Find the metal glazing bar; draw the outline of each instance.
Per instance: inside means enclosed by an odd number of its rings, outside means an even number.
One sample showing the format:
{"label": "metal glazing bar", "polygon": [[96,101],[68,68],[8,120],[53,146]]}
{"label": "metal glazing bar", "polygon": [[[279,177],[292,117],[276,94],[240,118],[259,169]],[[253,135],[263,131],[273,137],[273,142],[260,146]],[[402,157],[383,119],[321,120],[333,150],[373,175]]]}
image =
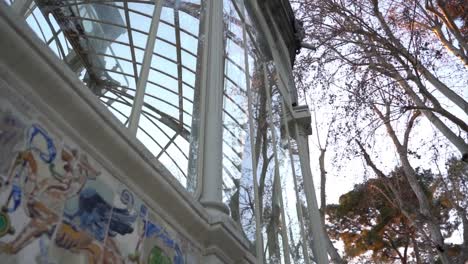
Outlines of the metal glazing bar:
{"label": "metal glazing bar", "polygon": [[223,124],[223,128],[225,132],[226,131],[235,139],[236,139],[239,144],[243,144],[241,140],[238,137],[238,135],[234,134],[229,128],[227,125]]}
{"label": "metal glazing bar", "polygon": [[[240,169],[241,164],[236,164],[236,162],[226,154],[223,153],[223,158],[227,159],[232,165],[232,166],[236,168],[237,172],[240,173],[241,171],[241,167]],[[224,164],[223,167],[225,167]]]}
{"label": "metal glazing bar", "polygon": [[135,84],[137,87],[138,83],[138,73],[137,69],[136,58],[133,41],[133,36],[131,28],[131,24],[129,15],[128,6],[128,2],[129,1],[125,0],[123,4],[124,4],[125,21],[127,28],[128,37],[129,41],[130,49],[132,60],[133,69],[135,81]]}
{"label": "metal glazing bar", "polygon": [[318,206],[310,165],[307,135],[302,127],[298,125],[297,121],[294,121],[295,131],[295,136],[299,153],[304,186],[307,202],[307,208],[309,212],[313,242],[313,251],[315,260],[317,264],[325,264],[329,263],[328,258],[327,249],[324,237],[324,230],[322,227],[322,222]]}
{"label": "metal glazing bar", "polygon": [[40,24],[35,14],[34,13],[33,11],[31,14],[37,25],[42,36],[43,41],[44,41],[46,44],[47,40],[45,36],[44,32],[42,28],[41,23]]}
{"label": "metal glazing bar", "polygon": [[145,89],[149,74],[150,67],[152,59],[153,52],[156,40],[156,35],[158,30],[158,26],[164,0],[157,0],[157,3],[155,3],[152,20],[144,54],[142,66],[137,84],[136,94],[134,104],[131,111],[129,127],[130,133],[136,135],[139,121],[144,100]]}
{"label": "metal glazing bar", "polygon": [[[122,41],[115,40],[111,40],[103,37],[91,35],[87,35],[86,37],[90,39],[96,39],[101,41],[105,41],[122,45],[127,46],[131,46],[127,43]],[[170,61],[176,63],[176,61],[167,57],[162,54],[155,52],[153,52],[153,56],[154,55],[161,57]],[[158,40],[164,42],[170,45],[175,47],[175,44],[167,40],[157,37],[155,38]],[[197,56],[196,54],[183,48],[181,48],[181,50],[192,56],[196,58]],[[145,51],[146,53],[146,49],[143,48],[135,45],[134,48],[140,50]]]}
{"label": "metal glazing bar", "polygon": [[[99,0],[84,0],[82,1],[62,1],[65,2],[69,2],[62,5],[63,6],[75,6],[89,4],[98,4],[110,6],[111,5],[106,3],[121,2],[124,0],[115,1],[111,1],[105,0],[107,1]],[[191,3],[183,3],[185,4],[181,6],[181,10],[188,14],[189,15],[195,18],[199,18],[199,12],[198,12],[194,10],[199,9],[199,5]],[[163,3],[164,7],[168,7],[172,8],[174,4],[174,0],[167,0]],[[132,9],[128,9],[131,11],[138,14],[145,16],[150,17],[148,14]],[[131,0],[131,2],[136,3],[145,4],[149,4],[149,1],[145,1]],[[116,8],[124,9],[123,8],[122,6],[116,6]]]}
{"label": "metal glazing bar", "polygon": [[[147,82],[159,88],[169,92],[173,94],[177,95],[177,93],[173,91],[168,88],[163,86],[160,84],[150,81]],[[193,101],[190,99],[184,96],[183,98],[193,104]]]}
{"label": "metal glazing bar", "polygon": [[243,113],[241,114],[247,115],[247,110],[239,104],[230,96],[225,93],[224,94],[225,98],[226,98],[234,104],[238,109],[239,110]]}
{"label": "metal glazing bar", "polygon": [[[91,51],[87,50],[89,51],[83,51],[83,53],[95,55],[112,58],[113,59],[121,60],[127,62],[132,63],[132,60],[130,59],[119,56],[116,56],[100,52]],[[177,64],[177,61],[171,59],[165,56],[158,53],[154,53],[154,55],[167,60],[175,64]],[[182,64],[183,69],[184,69],[191,72],[191,73],[196,74],[195,70],[192,69],[187,66],[183,65]],[[49,44],[53,41],[52,37],[48,42],[47,44]],[[135,62],[136,65],[141,65],[143,64],[139,62]],[[152,67],[150,69],[157,70],[156,68]]]}
{"label": "metal glazing bar", "polygon": [[[248,24],[246,21],[248,19],[246,19],[248,14],[245,11],[241,12],[239,10],[241,5],[244,6],[242,1],[238,3],[235,1],[233,1],[233,4],[235,8],[238,12],[241,20],[244,22],[246,31],[248,35],[251,40],[255,40],[256,38],[253,33],[253,26]],[[256,51],[260,50],[260,49],[255,41],[251,41],[253,42],[251,43],[255,48]]]}
{"label": "metal glazing bar", "polygon": [[[264,263],[263,246],[262,224],[261,221],[262,221],[260,209],[259,192],[257,169],[256,155],[255,150],[255,137],[253,116],[254,112],[253,107],[252,108],[253,103],[250,84],[249,68],[247,46],[246,44],[244,47],[245,75],[246,75],[246,87],[248,98],[248,109],[249,135],[251,151],[253,180],[254,200],[255,229],[256,241],[255,245],[256,251],[257,263]],[[242,28],[244,40],[246,36],[245,23],[242,23]]]}
{"label": "metal glazing bar", "polygon": [[[276,192],[279,197],[280,208],[281,212],[282,223],[286,224],[286,220],[284,208],[283,198],[281,185],[281,181],[279,169],[279,165],[277,149],[276,131],[274,126],[274,122],[272,110],[272,103],[271,86],[269,82],[268,74],[267,63],[263,63],[264,82],[265,84],[267,104],[267,113],[269,121],[268,123],[271,131],[273,148],[275,167],[275,175],[273,191]],[[282,237],[283,253],[283,257],[285,264],[290,264],[289,241],[287,232],[287,228],[282,228],[281,231]]]}
{"label": "metal glazing bar", "polygon": [[[70,18],[70,17],[66,19],[72,20],[73,19],[77,20],[88,21],[99,24],[109,25],[120,28],[127,29],[129,28],[125,25],[108,22],[104,22],[96,18],[86,17],[76,17]],[[134,28],[130,28],[130,30],[144,35],[148,35],[150,33]],[[184,33],[196,39],[198,39],[198,37],[187,31],[179,28],[179,31]],[[175,46],[175,43],[171,42],[168,40],[158,37],[157,38],[157,39],[172,45]],[[193,56],[196,56],[195,53],[184,48],[180,49],[188,53]],[[170,27],[174,27],[174,25],[166,23],[161,20],[158,22],[169,25]],[[99,36],[94,36],[90,35],[93,37],[97,37]],[[126,45],[130,45],[128,44],[126,43]],[[140,49],[144,49],[142,48],[140,47]]]}
{"label": "metal glazing bar", "polygon": [[178,135],[178,133],[176,132],[173,137],[171,137],[169,141],[160,152],[156,157],[156,159],[159,159],[162,154],[166,152],[170,145],[171,145]]}
{"label": "metal glazing bar", "polygon": [[[151,94],[147,94],[146,92],[145,96],[147,96],[164,103],[176,109],[177,110],[179,110],[178,106],[176,106],[176,105],[165,100],[161,98]],[[184,113],[188,115],[189,116],[193,115],[192,114],[183,109],[182,108],[182,113]]]}
{"label": "metal glazing bar", "polygon": [[[181,173],[184,178],[186,178],[187,177],[176,161],[175,161],[173,157],[166,152],[164,152]],[[163,148],[157,141],[154,137],[153,137],[145,130],[141,127],[139,127],[142,132],[144,133],[153,140],[153,142],[157,144],[161,149]],[[177,178],[175,174],[174,177],[176,177]]]}
{"label": "metal glazing bar", "polygon": [[246,90],[243,88],[228,76],[226,74],[225,79],[227,80],[242,92],[245,93],[246,93]]}
{"label": "metal glazing bar", "polygon": [[121,115],[124,119],[128,119],[128,118],[123,112],[116,108],[111,105],[109,105],[105,102],[107,101],[101,100],[100,100],[103,104],[115,111]]}
{"label": "metal glazing bar", "polygon": [[[291,168],[292,170],[294,187],[296,198],[296,209],[300,227],[300,231],[302,242],[302,247],[304,262],[306,264],[310,264],[310,261],[308,253],[307,242],[308,240],[305,233],[304,226],[304,221],[303,217],[302,204],[300,198],[295,165],[292,148],[291,147],[291,139],[288,122],[286,114],[287,109],[285,105],[284,100],[281,100],[281,105],[283,124],[285,124],[285,128],[288,145],[288,151],[291,163]],[[281,85],[283,84],[278,84]]]}
{"label": "metal glazing bar", "polygon": [[[230,178],[231,182],[232,183],[233,183],[232,179],[236,179],[236,178],[231,172],[224,164],[223,166],[223,173],[224,171],[227,175],[229,180]],[[226,183],[224,179],[225,178],[223,174],[223,185],[226,186]],[[227,157],[225,156],[227,155],[223,154],[223,158]]]}
{"label": "metal glazing bar", "polygon": [[58,40],[58,36],[62,31],[62,29],[57,30],[59,31],[54,31],[53,35],[52,36],[46,43],[48,45],[50,45],[54,40],[55,42],[57,38]]}
{"label": "metal glazing bar", "polygon": [[182,47],[181,42],[181,38],[179,12],[180,0],[176,0],[174,4],[174,22],[176,47],[177,61],[178,84],[179,109],[179,120],[182,125],[183,123],[183,111],[182,113],[183,105],[183,85],[182,62],[182,53],[181,49]]}
{"label": "metal glazing bar", "polygon": [[[160,127],[156,122],[152,122],[154,121],[148,117],[150,117],[159,122],[163,125],[167,126],[167,127],[172,129],[169,125],[149,111],[143,110],[142,112],[145,117],[150,120],[153,125],[157,128],[169,139],[171,138],[165,131],[165,130]],[[187,135],[184,135],[179,132],[178,135],[180,135],[186,140],[188,140]],[[182,150],[175,144],[179,150],[183,153],[186,158],[188,158]],[[173,131],[174,131],[177,133],[174,129]],[[186,132],[185,134],[187,134]]]}
{"label": "metal glazing bar", "polygon": [[237,123],[237,126],[242,128],[243,126],[244,125],[239,122],[241,121],[239,121],[229,112],[225,110],[223,110],[223,113],[231,118],[236,125]]}
{"label": "metal glazing bar", "polygon": [[[230,143],[227,140],[223,139],[223,143],[227,145],[225,146],[228,146],[235,155],[240,159],[242,159],[242,153],[236,151],[236,146],[234,146]],[[223,155],[225,155],[224,153]]]}
{"label": "metal glazing bar", "polygon": [[[183,170],[172,156],[166,151],[164,151],[164,152],[174,164],[183,176],[185,178],[187,177],[184,171]],[[143,132],[149,137],[150,137],[162,150],[163,148],[154,137],[151,136],[144,128],[140,127],[138,128]],[[144,112],[142,114],[146,116]],[[152,122],[152,120],[149,121]],[[176,177],[175,174],[174,177]]]}
{"label": "metal glazing bar", "polygon": [[[134,100],[131,98],[126,94],[116,89],[114,90],[108,90],[108,92],[116,96],[118,98],[116,99],[103,95],[100,96],[100,99],[103,98],[109,99],[105,102],[106,105],[110,107],[113,103],[113,102],[117,102],[122,103],[122,101],[118,101],[117,99],[118,99],[122,99],[125,103],[126,106],[132,107],[132,103],[126,99]],[[125,116],[125,120],[124,124],[126,127],[129,120],[129,116]]]}
{"label": "metal glazing bar", "polygon": [[[85,9],[89,16],[93,19],[97,20],[98,18],[96,13],[91,11],[89,7],[90,6],[85,6]],[[121,72],[125,72],[124,71],[119,61],[115,60],[118,70],[119,68]],[[111,45],[109,45],[109,49],[112,55],[114,56],[116,55]],[[77,18],[82,19],[84,18],[80,15],[80,10],[77,6],[77,14],[78,14]],[[129,82],[127,76],[123,74],[123,77],[127,85],[128,86],[129,86]],[[132,43],[131,34],[129,35],[130,43],[130,47],[131,51],[133,51],[132,47]],[[125,93],[127,89],[123,86],[121,86],[122,92]],[[135,79],[135,84],[136,82],[137,74],[136,76],[134,72],[134,74],[133,78]],[[128,117],[126,121],[124,124],[126,126],[129,121]],[[109,105],[112,104],[112,100],[108,100]],[[109,71],[111,70],[106,70]]]}
{"label": "metal glazing bar", "polygon": [[[152,111],[160,116],[160,118],[155,118],[174,131],[179,131],[180,135],[186,139],[186,140],[190,140],[187,138],[189,138],[190,132],[185,129],[185,127],[181,128],[175,118],[164,112],[159,110],[153,106],[149,104],[143,102],[143,107],[141,108],[145,107]],[[112,90],[112,94],[113,93],[118,96],[117,93],[134,101],[134,97],[126,93],[122,93],[121,91]],[[161,99],[157,99],[164,102],[166,102]]]}

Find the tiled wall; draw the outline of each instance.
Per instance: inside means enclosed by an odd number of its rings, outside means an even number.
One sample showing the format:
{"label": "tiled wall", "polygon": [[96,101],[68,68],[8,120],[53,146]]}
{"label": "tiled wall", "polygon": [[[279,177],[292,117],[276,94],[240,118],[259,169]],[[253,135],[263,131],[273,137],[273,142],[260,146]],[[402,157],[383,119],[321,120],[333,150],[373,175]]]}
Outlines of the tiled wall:
{"label": "tiled wall", "polygon": [[12,93],[7,96],[6,87],[0,83],[0,254],[0,263],[149,263],[153,264],[160,263],[199,263],[199,252],[191,242],[181,236],[144,203],[134,192],[114,177],[93,158],[93,154],[84,151],[58,129],[37,120],[46,120],[42,113],[38,113],[27,103]]}

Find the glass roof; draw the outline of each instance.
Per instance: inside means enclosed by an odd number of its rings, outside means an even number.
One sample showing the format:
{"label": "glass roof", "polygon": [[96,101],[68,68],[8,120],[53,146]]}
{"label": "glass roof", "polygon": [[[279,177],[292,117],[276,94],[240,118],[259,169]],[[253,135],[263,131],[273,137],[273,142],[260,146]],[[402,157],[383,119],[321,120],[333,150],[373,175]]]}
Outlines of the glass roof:
{"label": "glass roof", "polygon": [[[166,167],[183,186],[193,192],[195,185],[192,179],[196,178],[197,138],[199,121],[198,102],[200,96],[197,77],[200,73],[200,49],[204,36],[200,35],[200,15],[202,11],[202,0],[121,0],[62,0],[3,0],[10,4],[15,11],[23,16],[38,36],[88,87],[120,122],[141,141],[160,163]],[[302,160],[299,156],[299,145],[290,134],[287,114],[292,112],[287,81],[289,76],[281,76],[281,63],[274,62],[275,52],[261,35],[258,25],[248,11],[253,11],[240,0],[218,0],[223,2],[223,40],[224,47],[223,88],[222,133],[222,200],[229,208],[231,217],[242,229],[244,237],[254,245],[258,246],[257,256],[268,251],[259,242],[269,226],[274,220],[288,226],[302,224],[299,209],[305,193]],[[281,240],[286,241],[289,235],[293,241],[299,241],[301,236],[297,228],[288,230],[281,228]],[[287,197],[283,202],[282,189]],[[290,258],[282,248],[285,257]]]}
{"label": "glass roof", "polygon": [[[167,169],[186,187],[187,177],[194,99],[197,93],[196,82],[197,73],[201,0],[118,1],[92,0],[81,1],[77,0],[63,1],[41,0],[4,0],[23,15],[29,25],[46,45],[75,72],[78,76],[99,98],[124,126],[129,127],[139,82],[145,81],[141,110],[138,114],[136,136]],[[156,40],[152,52],[145,52],[152,23],[157,26]],[[149,64],[147,79],[141,76],[145,55]],[[160,14],[154,9],[161,7]]]}

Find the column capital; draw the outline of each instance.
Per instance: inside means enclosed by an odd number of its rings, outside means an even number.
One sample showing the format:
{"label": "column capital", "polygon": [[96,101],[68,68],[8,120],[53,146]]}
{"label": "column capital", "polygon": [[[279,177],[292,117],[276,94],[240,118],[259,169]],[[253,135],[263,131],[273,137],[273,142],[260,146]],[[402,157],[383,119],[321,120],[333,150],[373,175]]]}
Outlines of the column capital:
{"label": "column capital", "polygon": [[[297,140],[296,135],[303,136],[307,137],[312,134],[311,121],[311,116],[309,108],[305,105],[300,105],[302,106],[284,107],[287,109],[284,109],[287,121],[289,131],[291,136]],[[284,126],[286,125],[283,120],[281,125],[282,137],[286,136],[285,135],[285,131],[286,131]],[[297,133],[295,132],[297,128]]]}

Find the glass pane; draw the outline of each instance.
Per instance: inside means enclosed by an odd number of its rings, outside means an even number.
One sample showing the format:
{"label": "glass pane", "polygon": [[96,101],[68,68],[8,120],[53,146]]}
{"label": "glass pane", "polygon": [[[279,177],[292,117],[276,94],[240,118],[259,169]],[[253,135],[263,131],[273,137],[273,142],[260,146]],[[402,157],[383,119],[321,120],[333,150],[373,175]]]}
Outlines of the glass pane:
{"label": "glass pane", "polygon": [[[155,1],[120,2],[46,1],[36,1],[37,7],[26,19],[29,25],[57,56],[65,62],[124,126],[128,127],[130,115],[134,107],[135,97],[141,87],[145,87],[138,127],[136,136],[165,167],[185,185],[188,167],[188,160],[191,144],[197,138],[191,136],[193,111],[197,109],[196,104],[197,84],[199,33],[199,15],[201,11],[201,1],[183,1],[165,2],[160,17],[153,17]],[[154,50],[145,52],[151,23],[159,22]],[[142,62],[146,52],[149,57],[149,76],[145,83],[139,78],[141,70],[147,68]],[[50,15],[44,18],[43,13]]]}

